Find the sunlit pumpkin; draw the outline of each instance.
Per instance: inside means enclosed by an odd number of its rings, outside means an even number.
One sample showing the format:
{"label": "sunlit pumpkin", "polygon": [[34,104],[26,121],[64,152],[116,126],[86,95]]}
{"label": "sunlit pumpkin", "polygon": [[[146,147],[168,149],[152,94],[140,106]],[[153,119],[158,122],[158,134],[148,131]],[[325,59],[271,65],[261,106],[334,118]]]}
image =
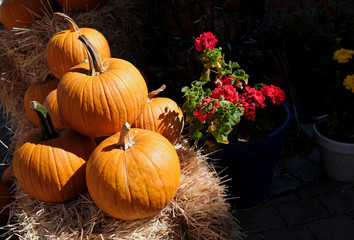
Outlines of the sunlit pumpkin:
{"label": "sunlit pumpkin", "polygon": [[102,61],[94,46],[85,37],[85,35],[80,35],[79,39],[83,41],[84,45],[89,53],[89,62],[82,63],[70,69],[62,78],[59,83],[57,90],[57,98],[59,109],[63,117],[68,124],[77,131],[85,135],[93,137],[107,136],[120,131],[125,122],[133,122],[139,117],[147,103],[148,93],[146,83],[139,70],[132,64],[126,60],[115,58],[107,58]]}
{"label": "sunlit pumpkin", "polygon": [[84,46],[78,38],[79,35],[84,34],[95,47],[100,55],[102,59],[109,58],[111,55],[110,48],[107,40],[100,32],[95,29],[91,28],[79,28],[73,19],[66,15],[62,13],[55,13],[55,15],[65,20],[69,24],[70,29],[58,32],[48,41],[46,48],[46,57],[47,63],[53,75],[59,79],[72,67],[88,59],[88,56]]}
{"label": "sunlit pumpkin", "polygon": [[2,0],[0,3],[0,21],[7,29],[12,30],[15,28],[22,28],[30,26],[35,20],[40,18],[46,14],[48,14],[52,11],[50,5],[47,0]]}
{"label": "sunlit pumpkin", "polygon": [[113,217],[124,220],[130,220],[139,219],[155,215],[171,202],[177,191],[180,181],[180,165],[178,156],[172,144],[164,137],[160,134],[149,130],[134,128],[130,129],[129,124],[125,124],[121,132],[112,135],[100,143],[89,158],[87,165],[86,177],[87,185],[91,198],[100,209]]}
{"label": "sunlit pumpkin", "polygon": [[70,128],[61,128],[55,129],[51,123],[50,117],[44,107],[37,102],[33,101],[30,104],[32,110],[36,111],[40,119],[41,124],[41,128],[36,129],[24,137],[18,142],[14,152],[13,161],[13,171],[18,183],[23,190],[33,198],[46,202],[56,203],[69,201],[76,197],[86,189],[85,174],[86,162],[96,145],[91,139],[76,132]]}
{"label": "sunlit pumpkin", "polygon": [[64,127],[68,127],[70,126],[66,123],[59,110],[57,100],[57,89],[54,89],[49,93],[43,102],[43,105],[47,110],[51,118],[54,128]]}
{"label": "sunlit pumpkin", "polygon": [[38,118],[35,112],[29,109],[29,103],[32,101],[37,101],[42,104],[43,104],[44,101],[47,95],[53,90],[57,88],[59,81],[59,80],[55,78],[51,75],[48,75],[46,79],[44,81],[36,82],[29,86],[25,92],[24,99],[24,105],[25,111],[30,120],[35,126],[39,127],[40,125]]}
{"label": "sunlit pumpkin", "polygon": [[165,89],[167,86],[163,85],[158,89],[149,93],[148,98],[148,102],[143,112],[140,116],[135,122],[132,126],[137,128],[141,128],[154,131],[159,133],[166,137],[171,143],[175,144],[180,137],[183,129],[184,124],[184,120],[182,111],[176,102],[169,98],[163,97],[156,97],[157,94]]}

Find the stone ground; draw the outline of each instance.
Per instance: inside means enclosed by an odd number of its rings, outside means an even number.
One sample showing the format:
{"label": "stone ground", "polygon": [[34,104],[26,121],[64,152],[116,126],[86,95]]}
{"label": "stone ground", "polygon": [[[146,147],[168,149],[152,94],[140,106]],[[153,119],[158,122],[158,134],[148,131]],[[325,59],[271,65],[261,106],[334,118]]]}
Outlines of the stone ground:
{"label": "stone ground", "polygon": [[[304,156],[301,154],[288,157],[284,157],[280,159],[277,172],[275,177],[271,196],[262,204],[254,208],[243,210],[236,210],[235,215],[244,231],[249,236],[244,240],[354,240],[354,182],[342,183],[329,179],[321,170],[319,162],[319,152],[317,146],[314,144],[311,152]],[[312,137],[312,124],[301,126],[309,136]]]}

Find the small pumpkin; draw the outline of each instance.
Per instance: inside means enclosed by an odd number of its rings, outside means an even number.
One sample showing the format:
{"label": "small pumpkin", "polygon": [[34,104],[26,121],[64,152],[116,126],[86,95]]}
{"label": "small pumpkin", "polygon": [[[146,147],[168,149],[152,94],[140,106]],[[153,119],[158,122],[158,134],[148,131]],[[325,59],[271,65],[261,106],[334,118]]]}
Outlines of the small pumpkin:
{"label": "small pumpkin", "polygon": [[0,227],[7,225],[7,224],[9,217],[10,209],[7,205],[11,203],[13,200],[13,198],[9,188],[4,182],[0,180]]}
{"label": "small pumpkin", "polygon": [[161,134],[169,140],[173,145],[177,142],[181,135],[183,129],[184,123],[184,119],[182,111],[176,102],[169,98],[163,97],[156,97],[157,94],[164,90],[167,86],[163,85],[158,89],[153,91],[148,94],[148,99],[147,104],[143,112],[140,116],[135,122],[132,126],[137,128],[141,128],[157,132]]}
{"label": "small pumpkin", "polygon": [[95,8],[104,2],[106,0],[69,0],[71,1],[65,0],[56,0],[56,1],[63,9],[67,9],[70,11],[82,11],[91,10]]}
{"label": "small pumpkin", "polygon": [[69,127],[69,125],[67,124],[62,116],[58,107],[57,98],[57,89],[54,89],[49,93],[43,102],[43,106],[47,109],[48,112],[51,117],[54,128],[65,127]]}
{"label": "small pumpkin", "polygon": [[85,174],[86,162],[96,145],[91,139],[76,132],[70,128],[62,128],[54,129],[49,115],[45,108],[35,100],[30,103],[30,108],[36,112],[41,122],[41,129],[36,129],[19,141],[15,149],[13,159],[13,170],[18,183],[22,189],[32,197],[41,201],[55,203],[65,202],[73,199],[86,189]]}
{"label": "small pumpkin", "polygon": [[35,112],[29,109],[29,103],[32,101],[36,101],[42,104],[43,104],[44,101],[47,95],[53,90],[57,88],[59,81],[59,80],[55,78],[51,75],[48,75],[46,79],[43,81],[36,82],[29,86],[25,92],[24,99],[24,105],[25,111],[30,120],[35,126],[39,127],[40,125],[38,118]]}
{"label": "small pumpkin", "polygon": [[13,167],[12,165],[9,165],[3,172],[1,179],[8,187],[11,187],[12,186],[14,182]]}
{"label": "small pumpkin", "polygon": [[0,20],[3,25],[9,30],[13,30],[15,28],[22,28],[30,26],[36,19],[38,19],[51,12],[51,6],[47,0],[2,0],[0,3]]}
{"label": "small pumpkin", "polygon": [[148,93],[146,83],[139,70],[132,64],[126,60],[115,58],[107,58],[102,61],[95,48],[83,34],[78,37],[84,44],[89,54],[89,62],[85,62],[75,66],[63,76],[58,85],[57,94],[58,107],[63,117],[68,124],[77,131],[88,136],[95,137],[108,136],[121,130],[122,127],[125,122],[134,122],[142,112],[147,102]]}
{"label": "small pumpkin", "polygon": [[53,75],[59,79],[72,67],[88,59],[88,56],[84,46],[78,39],[78,35],[84,34],[95,47],[102,58],[107,58],[111,57],[110,47],[104,35],[95,29],[91,28],[79,28],[73,19],[63,13],[57,12],[53,14],[65,20],[69,24],[70,29],[58,32],[49,40],[46,46],[46,57],[47,63]]}
{"label": "small pumpkin", "polygon": [[86,173],[86,178],[88,190],[91,197],[95,204],[103,211],[116,218],[124,220],[134,220],[152,216],[156,214],[169,204],[176,193],[180,182],[180,165],[178,156],[172,144],[162,135],[152,131],[143,129],[131,128],[127,122],[121,131],[107,138],[99,144],[90,157],[87,164]]}

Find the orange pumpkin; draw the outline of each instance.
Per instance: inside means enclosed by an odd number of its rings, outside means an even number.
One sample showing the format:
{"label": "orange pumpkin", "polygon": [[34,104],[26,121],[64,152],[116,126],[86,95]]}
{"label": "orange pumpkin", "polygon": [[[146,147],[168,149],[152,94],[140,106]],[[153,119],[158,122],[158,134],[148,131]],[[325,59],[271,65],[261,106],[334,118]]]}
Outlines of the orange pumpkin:
{"label": "orange pumpkin", "polygon": [[106,0],[69,0],[71,1],[65,0],[56,0],[56,1],[63,9],[67,9],[70,11],[81,11],[90,10],[98,6],[104,2]]}
{"label": "orange pumpkin", "polygon": [[57,89],[54,89],[49,93],[43,102],[43,105],[47,110],[51,118],[54,128],[65,127],[69,127],[69,126],[65,121],[62,116],[59,110],[57,100]]}
{"label": "orange pumpkin", "polygon": [[88,56],[82,43],[78,39],[78,35],[85,34],[89,40],[95,47],[99,53],[102,58],[109,58],[111,54],[109,45],[106,39],[100,32],[95,29],[89,28],[79,28],[72,18],[62,13],[56,13],[54,15],[62,18],[66,20],[69,25],[70,29],[58,32],[48,41],[46,48],[46,57],[47,63],[53,75],[59,79],[72,67],[88,59]]}
{"label": "orange pumpkin", "polygon": [[0,227],[4,226],[7,224],[9,217],[10,209],[7,205],[11,203],[13,199],[9,188],[4,182],[0,180]]}
{"label": "orange pumpkin", "polygon": [[46,202],[56,203],[69,201],[77,196],[86,189],[85,174],[86,162],[96,145],[91,139],[76,132],[70,128],[62,128],[54,129],[49,116],[45,108],[37,102],[33,101],[30,106],[38,114],[41,124],[41,129],[36,129],[19,141],[15,149],[13,159],[13,166],[14,174],[21,188],[32,197],[40,200]]}
{"label": "orange pumpkin", "polygon": [[30,26],[35,20],[40,18],[46,14],[51,13],[51,8],[47,0],[3,0],[2,3],[0,1],[0,20],[5,27],[10,30],[13,30],[13,28],[22,28]]}
{"label": "orange pumpkin", "polygon": [[30,120],[35,126],[39,127],[40,125],[38,118],[35,112],[30,110],[29,107],[29,103],[32,101],[37,101],[42,104],[43,104],[44,101],[47,95],[53,90],[57,88],[59,81],[59,80],[50,75],[48,75],[46,79],[43,81],[33,83],[30,87],[28,87],[25,93],[24,98],[24,105],[25,111]]}
{"label": "orange pumpkin", "polygon": [[120,131],[125,122],[134,122],[142,112],[147,102],[148,93],[145,81],[140,72],[134,65],[127,61],[116,58],[106,58],[103,62],[94,47],[83,34],[78,38],[83,41],[89,53],[89,62],[82,63],[74,67],[61,78],[57,90],[57,98],[59,109],[63,117],[68,124],[77,131],[85,135],[93,137],[107,136]]}
{"label": "orange pumpkin", "polygon": [[116,218],[124,220],[132,220],[139,219],[155,215],[170,203],[177,191],[180,181],[180,165],[178,156],[172,144],[164,137],[160,134],[149,130],[133,128],[131,130],[127,122],[120,133],[116,133],[102,141],[93,152],[88,161],[86,171],[86,180],[89,193],[92,199],[101,210]]}
{"label": "orange pumpkin", "polygon": [[143,112],[133,125],[133,127],[145,129],[157,132],[161,134],[165,137],[173,144],[177,142],[181,135],[183,129],[184,123],[184,119],[182,111],[175,101],[169,98],[161,97],[155,97],[159,92],[163,91],[167,86],[163,85],[158,89],[149,93],[148,98],[148,102]]}

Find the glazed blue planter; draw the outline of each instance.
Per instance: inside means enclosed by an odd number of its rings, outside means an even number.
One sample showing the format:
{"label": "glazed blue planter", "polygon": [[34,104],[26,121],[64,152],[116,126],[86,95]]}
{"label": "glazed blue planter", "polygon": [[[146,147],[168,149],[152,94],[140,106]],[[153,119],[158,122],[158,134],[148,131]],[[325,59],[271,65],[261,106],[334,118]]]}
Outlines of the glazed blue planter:
{"label": "glazed blue planter", "polygon": [[217,165],[223,168],[227,168],[221,173],[228,176],[226,177],[232,179],[226,182],[227,185],[231,194],[233,204],[236,209],[241,209],[253,207],[260,204],[269,197],[276,168],[281,148],[282,145],[287,138],[290,124],[290,112],[288,107],[283,103],[278,117],[284,118],[284,120],[280,127],[266,137],[257,141],[241,142],[234,142],[227,145],[223,145],[222,150],[216,153],[213,158],[215,159],[219,159]]}

